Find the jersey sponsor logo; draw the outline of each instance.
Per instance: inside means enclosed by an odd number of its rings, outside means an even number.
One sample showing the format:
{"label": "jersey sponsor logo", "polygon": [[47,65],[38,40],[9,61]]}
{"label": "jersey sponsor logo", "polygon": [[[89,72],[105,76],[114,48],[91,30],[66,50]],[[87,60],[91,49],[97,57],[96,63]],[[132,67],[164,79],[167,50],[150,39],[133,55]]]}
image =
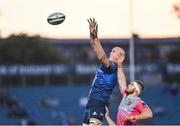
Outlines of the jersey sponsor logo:
{"label": "jersey sponsor logo", "polygon": [[133,103],[129,101],[128,102],[127,104],[130,105]]}

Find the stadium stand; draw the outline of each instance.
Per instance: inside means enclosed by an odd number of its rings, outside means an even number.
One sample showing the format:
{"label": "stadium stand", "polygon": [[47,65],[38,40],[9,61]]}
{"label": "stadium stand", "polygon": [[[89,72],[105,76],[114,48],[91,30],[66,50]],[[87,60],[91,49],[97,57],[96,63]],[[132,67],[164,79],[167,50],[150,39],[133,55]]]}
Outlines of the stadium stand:
{"label": "stadium stand", "polygon": [[[18,104],[22,106],[28,112],[24,117],[8,116],[9,107],[1,105],[0,108],[0,124],[8,125],[13,124],[23,124],[27,123],[32,124],[46,124],[50,125],[54,124],[58,125],[59,124],[63,125],[74,124],[81,124],[84,110],[84,106],[79,102],[82,97],[86,98],[90,87],[88,86],[38,86],[29,86],[25,87],[13,87],[4,89],[10,98],[15,97]],[[163,124],[173,124],[175,125],[180,124],[179,115],[180,112],[179,105],[175,103],[175,96],[168,94],[163,94],[163,87],[160,85],[147,85],[144,92],[142,96],[143,100],[145,100],[152,109],[154,114],[154,119],[147,122],[142,122],[142,124],[154,124],[158,125]],[[111,99],[112,103],[110,106],[110,111],[113,119],[116,120],[116,111],[121,97],[119,93],[117,86],[114,91]],[[154,109],[157,107],[157,103],[162,109]],[[106,124],[105,120],[103,124]]]}

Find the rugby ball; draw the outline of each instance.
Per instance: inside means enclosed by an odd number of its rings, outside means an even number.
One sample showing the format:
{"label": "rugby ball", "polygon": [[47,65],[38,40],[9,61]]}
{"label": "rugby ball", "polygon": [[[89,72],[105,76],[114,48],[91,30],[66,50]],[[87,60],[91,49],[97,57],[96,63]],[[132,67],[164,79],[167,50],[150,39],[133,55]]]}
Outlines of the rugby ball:
{"label": "rugby ball", "polygon": [[53,12],[55,13],[50,14],[47,19],[47,22],[52,25],[57,25],[63,23],[65,19],[65,15],[63,13],[57,12]]}

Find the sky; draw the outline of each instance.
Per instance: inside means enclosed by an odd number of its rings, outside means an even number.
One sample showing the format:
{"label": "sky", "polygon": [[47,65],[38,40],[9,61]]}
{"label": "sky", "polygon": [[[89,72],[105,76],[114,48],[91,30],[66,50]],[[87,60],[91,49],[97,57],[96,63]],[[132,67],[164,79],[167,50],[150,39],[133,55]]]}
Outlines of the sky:
{"label": "sky", "polygon": [[[98,23],[99,29],[98,33],[100,38],[122,38],[131,36],[131,30],[135,33],[139,34],[140,37],[148,38],[149,37],[176,37],[180,35],[180,20],[178,20],[172,8],[172,4],[176,2],[180,2],[180,0],[0,0],[0,25],[1,37],[7,37],[12,34],[26,33],[30,35],[39,35],[43,37],[54,38],[89,38],[89,32],[87,19],[91,17],[96,19]],[[49,14],[54,12],[60,12],[66,15],[66,19],[62,24],[58,25],[51,25],[47,23],[47,18]],[[130,19],[130,14],[129,1],[132,1],[132,6],[131,11],[132,16]]]}

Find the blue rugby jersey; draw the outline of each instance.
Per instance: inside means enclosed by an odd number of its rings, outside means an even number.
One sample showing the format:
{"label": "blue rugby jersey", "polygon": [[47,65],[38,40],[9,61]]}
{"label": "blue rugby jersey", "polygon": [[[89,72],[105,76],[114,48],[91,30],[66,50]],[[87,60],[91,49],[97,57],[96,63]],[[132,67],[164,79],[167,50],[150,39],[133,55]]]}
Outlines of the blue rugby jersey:
{"label": "blue rugby jersey", "polygon": [[117,63],[110,61],[110,63],[109,68],[106,68],[102,65],[100,65],[96,71],[96,74],[92,84],[92,87],[89,93],[89,97],[95,99],[100,100],[106,103],[109,103],[109,100],[112,93],[112,91],[115,86],[117,82]]}

